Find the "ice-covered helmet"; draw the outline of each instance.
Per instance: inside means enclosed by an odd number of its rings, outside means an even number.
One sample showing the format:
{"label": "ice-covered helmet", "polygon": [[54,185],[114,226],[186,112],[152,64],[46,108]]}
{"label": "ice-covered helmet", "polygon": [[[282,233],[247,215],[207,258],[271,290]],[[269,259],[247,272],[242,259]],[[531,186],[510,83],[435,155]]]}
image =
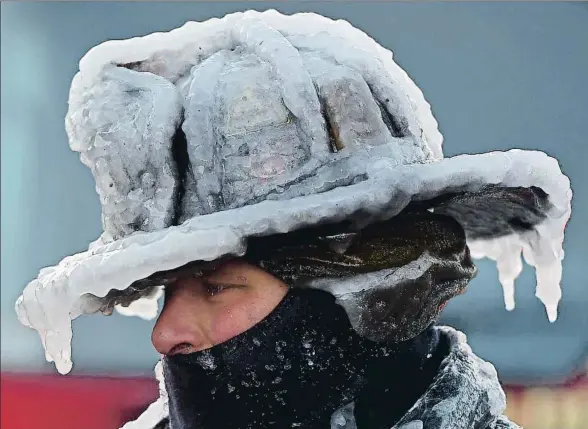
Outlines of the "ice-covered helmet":
{"label": "ice-covered helmet", "polygon": [[314,14],[282,15],[275,11],[249,11],[199,23],[191,22],[176,30],[128,40],[106,42],[92,49],[80,62],[80,70],[72,82],[66,126],[71,146],[92,171],[102,206],[104,233],[87,251],[64,259],[58,266],[44,269],[26,288],[16,307],[22,322],[40,331],[49,359],[56,360],[61,371],[70,370],[71,319],[83,313],[110,309],[118,303],[131,304],[137,297],[153,297],[152,287],[128,287],[161,272],[168,272],[195,261],[209,261],[246,254],[249,240],[347,221],[357,231],[378,221],[388,221],[415,203],[427,210],[453,217],[460,224],[473,254],[497,259],[508,305],[512,305],[512,283],[520,271],[520,252],[538,269],[538,293],[553,320],[559,298],[563,231],[570,213],[571,190],[556,161],[539,152],[514,151],[443,158],[442,138],[430,108],[419,89],[392,59],[392,53],[346,21],[336,21]]}

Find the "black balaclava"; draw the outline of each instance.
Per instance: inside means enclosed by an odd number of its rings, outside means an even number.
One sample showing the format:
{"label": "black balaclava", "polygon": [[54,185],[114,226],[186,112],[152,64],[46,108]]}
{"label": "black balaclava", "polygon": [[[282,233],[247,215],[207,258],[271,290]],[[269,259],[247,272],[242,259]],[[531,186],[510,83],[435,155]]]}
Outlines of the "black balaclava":
{"label": "black balaclava", "polygon": [[429,329],[412,341],[394,345],[379,344],[363,338],[354,331],[344,310],[329,293],[317,290],[291,289],[274,311],[251,329],[225,342],[204,351],[164,358],[164,371],[169,400],[171,429],[241,429],[290,428],[323,429],[331,427],[331,415],[339,408],[355,400],[355,416],[358,429],[376,429],[389,427],[409,409],[430,383],[443,357],[434,330]]}

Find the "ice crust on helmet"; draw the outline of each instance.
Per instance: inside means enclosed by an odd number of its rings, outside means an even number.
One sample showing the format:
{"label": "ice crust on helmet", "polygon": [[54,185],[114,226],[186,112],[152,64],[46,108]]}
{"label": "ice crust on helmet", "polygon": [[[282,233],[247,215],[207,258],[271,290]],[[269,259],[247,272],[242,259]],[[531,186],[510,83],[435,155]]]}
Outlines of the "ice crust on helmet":
{"label": "ice crust on helmet", "polygon": [[[287,201],[265,201],[258,204],[193,218],[180,225],[149,233],[138,232],[121,240],[102,245],[96,244],[91,250],[66,258],[55,267],[41,270],[38,278],[29,283],[16,303],[16,309],[21,322],[39,332],[49,360],[55,361],[58,370],[64,374],[71,369],[71,320],[79,314],[97,312],[101,304],[98,297],[103,297],[112,289],[123,290],[136,280],[145,278],[156,272],[173,269],[195,260],[210,261],[225,255],[242,256],[246,250],[247,237],[283,233],[322,222],[337,222],[368,213],[376,219],[393,217],[412,200],[426,200],[448,192],[475,190],[486,184],[495,184],[507,187],[540,187],[549,195],[552,206],[544,222],[537,226],[534,232],[506,237],[513,258],[523,250],[527,262],[536,267],[538,278],[537,294],[544,303],[552,320],[560,295],[562,247],[564,228],[571,211],[571,192],[568,178],[561,173],[557,161],[541,152],[512,150],[507,152],[493,152],[480,155],[464,155],[446,159],[439,163],[397,167],[385,159],[378,159],[368,166],[366,180],[357,184],[334,189],[325,193],[294,198]],[[487,256],[497,258],[497,241],[471,243],[476,257]],[[500,264],[501,281],[513,274]]]}
{"label": "ice crust on helmet", "polygon": [[[102,215],[103,226],[112,239],[117,239],[139,229],[149,231],[160,229],[170,224],[174,213],[174,200],[177,184],[177,173],[171,151],[171,140],[181,120],[182,101],[174,85],[161,77],[145,73],[139,73],[120,67],[113,67],[105,71],[101,80],[94,85],[91,91],[70,91],[70,110],[66,119],[66,129],[72,149],[81,152],[80,160],[92,170],[103,210]],[[72,84],[75,89],[81,75],[77,74]]]}
{"label": "ice crust on helmet", "polygon": [[[80,86],[93,87],[105,68],[118,64],[141,63],[139,70],[149,71],[174,83],[186,75],[192,66],[220,51],[234,49],[239,43],[250,44],[263,40],[265,46],[255,50],[276,67],[279,75],[287,74],[290,81],[295,74],[296,79],[304,81],[305,74],[292,50],[285,46],[286,55],[275,48],[284,46],[286,39],[280,39],[278,32],[291,41],[298,36],[309,36],[323,47],[327,47],[330,54],[339,59],[348,59],[373,79],[377,92],[403,95],[403,97],[389,97],[388,108],[406,118],[409,126],[422,131],[419,135],[437,159],[442,158],[442,138],[430,108],[421,91],[401,68],[393,61],[392,52],[384,48],[364,32],[354,27],[347,21],[330,19],[314,13],[301,13],[293,15],[282,15],[274,9],[262,12],[252,11],[230,14],[220,19],[215,18],[202,22],[187,22],[184,26],[166,33],[156,33],[130,39],[108,41],[93,48],[80,60]],[[317,119],[310,110],[301,113],[309,129],[315,128]],[[296,88],[285,88],[285,93],[292,95],[291,102],[308,92],[299,93]],[[301,85],[308,87],[309,80]]]}
{"label": "ice crust on helmet", "polygon": [[[555,160],[540,152],[509,151],[442,159],[442,138],[430,108],[419,89],[393,60],[391,52],[345,21],[333,21],[315,14],[281,15],[274,10],[261,13],[250,11],[200,23],[191,22],[176,30],[127,40],[106,42],[94,48],[80,62],[80,71],[73,80],[66,126],[72,146],[94,173],[103,208],[104,234],[85,252],[63,259],[57,266],[43,269],[26,287],[15,306],[20,321],[38,331],[49,361],[54,361],[60,373],[71,371],[71,320],[84,313],[111,312],[116,303],[104,298],[110,290],[124,290],[136,280],[198,260],[211,261],[226,255],[243,256],[249,236],[283,233],[322,222],[337,222],[349,219],[365,222],[391,218],[412,201],[427,200],[449,192],[476,191],[488,183],[508,187],[539,187],[548,194],[551,205],[544,221],[531,231],[495,239],[469,243],[475,256],[496,259],[508,309],[513,307],[512,290],[519,268],[516,261],[522,251],[527,262],[537,268],[537,295],[545,304],[550,320],[555,320],[560,287],[563,232],[570,213],[571,189]],[[222,105],[215,97],[235,93],[207,90],[215,85],[217,73],[230,73],[236,56],[240,62],[255,62],[260,66],[246,69],[254,77],[267,77],[269,63],[274,81],[268,83],[256,108],[277,96],[295,118],[293,125],[279,110],[267,113],[279,130],[262,137],[302,136],[307,147],[292,150],[309,151],[308,162],[297,165],[297,175],[284,176],[282,187],[267,195],[262,176],[255,187],[246,187],[246,180],[233,189],[220,189],[209,148],[219,128],[217,113],[211,106]],[[399,122],[395,125],[408,136],[391,136],[369,118],[377,117],[379,106],[367,102],[358,123],[367,128],[362,136],[341,117],[342,101],[337,102],[333,88],[343,79],[355,94],[372,94]],[[182,225],[170,227],[178,199],[178,172],[172,158],[178,124],[182,123],[193,175],[186,175]],[[365,138],[365,148],[330,153],[319,98],[324,98],[327,112],[343,141]],[[155,308],[143,290],[136,293],[141,300],[117,311],[152,316]],[[224,123],[223,131],[228,142],[251,124],[241,122]],[[211,198],[216,193],[224,193],[229,210],[220,211]],[[328,154],[334,162],[321,163]],[[236,174],[240,163],[228,173]]]}
{"label": "ice crust on helmet", "polygon": [[[393,61],[390,52],[350,25],[309,14],[284,17],[272,11],[239,13],[201,24],[189,23],[179,29],[135,39],[105,43],[91,50],[80,62],[80,71],[72,82],[66,126],[72,149],[80,152],[82,161],[92,169],[101,199],[105,242],[117,239],[137,230],[150,231],[164,228],[195,216],[246,205],[269,198],[278,199],[350,184],[358,178],[345,158],[356,154],[356,149],[376,148],[400,164],[431,162],[441,158],[441,138],[430,110],[418,89]],[[333,157],[325,113],[334,131],[338,153]],[[184,143],[178,129],[180,124],[186,140],[186,155],[179,153]],[[180,166],[174,156],[190,158],[188,166]],[[184,38],[199,42],[186,44]]]}

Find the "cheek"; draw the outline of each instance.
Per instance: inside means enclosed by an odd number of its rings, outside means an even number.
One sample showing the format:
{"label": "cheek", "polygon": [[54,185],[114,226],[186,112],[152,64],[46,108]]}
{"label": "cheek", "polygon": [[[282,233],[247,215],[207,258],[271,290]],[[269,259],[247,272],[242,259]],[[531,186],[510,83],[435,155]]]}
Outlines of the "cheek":
{"label": "cheek", "polygon": [[260,311],[258,303],[254,302],[241,302],[231,304],[219,305],[215,310],[211,321],[210,332],[210,337],[214,345],[219,344],[232,338],[246,331],[262,320],[267,315]]}

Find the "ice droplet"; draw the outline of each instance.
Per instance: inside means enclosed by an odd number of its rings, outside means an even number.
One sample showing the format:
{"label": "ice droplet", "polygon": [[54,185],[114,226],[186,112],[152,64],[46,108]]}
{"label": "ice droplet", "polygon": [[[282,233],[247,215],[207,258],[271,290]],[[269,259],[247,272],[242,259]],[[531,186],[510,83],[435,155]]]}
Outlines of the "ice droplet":
{"label": "ice droplet", "polygon": [[333,419],[333,423],[337,425],[342,427],[345,425],[346,421],[345,417],[341,414],[337,414]]}
{"label": "ice droplet", "polygon": [[202,355],[198,357],[197,361],[202,367],[203,368],[208,370],[212,370],[216,369],[216,364],[214,358],[214,357],[210,352],[206,351],[204,351]]}

